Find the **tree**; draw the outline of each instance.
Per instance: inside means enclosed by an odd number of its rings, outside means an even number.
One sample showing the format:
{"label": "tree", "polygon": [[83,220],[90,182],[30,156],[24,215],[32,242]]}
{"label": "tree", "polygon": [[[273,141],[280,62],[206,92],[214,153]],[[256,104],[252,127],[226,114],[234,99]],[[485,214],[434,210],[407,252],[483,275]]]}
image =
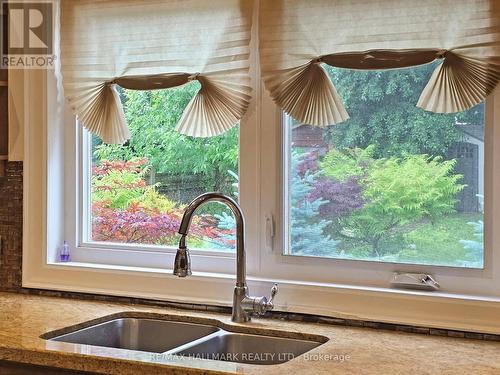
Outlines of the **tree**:
{"label": "tree", "polygon": [[344,182],[352,178],[358,178],[364,176],[368,171],[370,166],[375,162],[374,157],[376,149],[374,145],[370,145],[364,149],[360,148],[344,148],[340,149],[334,148],[329,151],[323,158],[320,163],[321,170],[329,177],[339,181]]}
{"label": "tree", "polygon": [[92,201],[105,203],[107,207],[116,210],[125,209],[134,204],[139,204],[145,208],[152,209],[156,209],[163,213],[168,213],[174,210],[177,205],[166,197],[158,193],[155,185],[148,185],[144,179],[144,177],[150,167],[147,158],[133,158],[126,161],[110,161],[104,160],[98,165],[93,167],[92,180]]}
{"label": "tree", "polygon": [[[99,241],[161,245],[176,245],[178,240],[178,230],[184,210],[183,206],[169,199],[156,191],[156,186],[147,184],[144,177],[149,167],[148,159],[144,158],[133,158],[126,161],[113,161],[103,160],[93,168],[92,185],[92,240]],[[232,249],[235,238],[235,228],[234,219],[224,214],[215,216],[207,214],[194,217],[190,229],[194,241],[190,241],[193,246],[226,249]]]}
{"label": "tree", "polygon": [[365,160],[373,160],[369,157],[371,150],[354,149],[345,151],[350,154],[345,155],[332,149],[328,154],[319,161],[319,155],[315,152],[310,152],[301,156],[300,162],[297,166],[295,173],[303,177],[307,174],[316,176],[313,183],[307,199],[313,202],[318,200],[323,202],[318,209],[319,215],[330,222],[327,228],[330,233],[340,234],[341,230],[340,218],[353,212],[363,207],[364,201],[362,188],[359,182],[359,175],[363,174],[362,166],[366,166]]}
{"label": "tree", "polygon": [[319,214],[319,208],[328,201],[321,199],[310,199],[310,195],[314,187],[314,183],[320,172],[311,172],[310,170],[302,168],[301,164],[308,162],[308,154],[302,155],[292,151],[291,165],[292,169],[291,204],[291,244],[293,255],[329,256],[330,257],[337,255],[336,249],[337,241],[331,239],[329,235],[325,233],[325,229],[332,223],[328,220],[322,219]]}
{"label": "tree", "polygon": [[[366,150],[359,149],[355,152],[351,150],[331,150],[325,157],[323,163],[325,175],[339,179],[347,177],[352,179],[351,171],[356,171],[357,179],[363,190],[363,196],[364,204],[362,208],[354,211],[349,215],[340,217],[340,221],[343,235],[352,239],[356,239],[369,244],[372,248],[372,256],[382,256],[379,246],[381,239],[400,229],[404,225],[425,218],[435,221],[438,217],[455,212],[456,194],[463,189],[464,185],[458,184],[463,176],[453,173],[455,160],[446,161],[439,157],[432,157],[425,155],[407,155],[401,158],[392,157],[385,159],[366,159]],[[347,169],[340,163],[328,164],[329,161],[343,160],[353,168]]]}
{"label": "tree", "polygon": [[399,69],[380,71],[357,71],[327,67],[330,76],[352,117],[343,123],[328,128],[327,139],[337,148],[354,147],[366,148],[370,145],[375,145],[375,158],[395,156],[399,157],[407,153],[445,156],[448,149],[452,144],[462,139],[462,134],[455,124],[458,121],[480,126],[484,123],[484,105],[479,105],[468,111],[458,114],[438,114],[425,111],[415,106],[436,65],[433,63],[409,69]]}
{"label": "tree", "polygon": [[199,88],[196,81],[178,88],[163,90],[143,91],[121,90],[121,97],[124,104],[126,116],[131,133],[131,140],[125,145],[98,145],[95,153],[99,159],[117,160],[129,160],[134,157],[148,157],[155,171],[171,175],[198,174],[204,177],[207,190],[229,190],[231,186],[227,170],[238,170],[238,131],[236,127],[219,136],[210,138],[197,138],[185,136],[175,131],[175,127],[188,103]]}
{"label": "tree", "polygon": [[93,167],[92,184],[92,240],[130,243],[169,244],[175,240],[180,223],[181,211],[174,202],[157,193],[154,186],[148,186],[143,178],[148,168],[148,160],[144,158],[133,158],[127,161],[110,161],[104,160],[98,165]]}
{"label": "tree", "polygon": [[320,199],[326,202],[319,207],[319,213],[324,219],[334,220],[351,213],[362,208],[364,204],[363,191],[357,177],[352,177],[345,181],[340,181],[326,177],[320,177],[314,184],[313,188],[309,196],[310,201]]}

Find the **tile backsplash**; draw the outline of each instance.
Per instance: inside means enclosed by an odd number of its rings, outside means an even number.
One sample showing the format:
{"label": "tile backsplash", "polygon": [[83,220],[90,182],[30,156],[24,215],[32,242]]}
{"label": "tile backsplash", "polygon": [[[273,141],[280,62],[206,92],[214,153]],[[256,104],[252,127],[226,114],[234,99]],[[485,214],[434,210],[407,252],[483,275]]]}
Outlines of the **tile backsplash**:
{"label": "tile backsplash", "polygon": [[21,287],[22,244],[23,208],[23,167],[22,162],[8,162],[5,176],[0,178],[0,283],[0,290],[7,291],[18,291]]}

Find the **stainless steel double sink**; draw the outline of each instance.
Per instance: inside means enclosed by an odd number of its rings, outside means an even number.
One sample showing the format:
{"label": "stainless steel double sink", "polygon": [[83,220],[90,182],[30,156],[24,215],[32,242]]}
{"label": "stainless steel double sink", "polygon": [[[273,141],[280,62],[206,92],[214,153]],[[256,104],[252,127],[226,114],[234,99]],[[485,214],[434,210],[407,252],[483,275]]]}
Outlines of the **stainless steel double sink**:
{"label": "stainless steel double sink", "polygon": [[285,337],[274,335],[231,332],[216,325],[148,318],[128,317],[122,317],[109,320],[47,339],[55,341],[77,344],[132,350],[176,356],[190,357],[198,359],[215,360],[243,363],[268,365],[284,363],[317,347],[326,341],[324,337],[318,336],[313,339],[308,339]]}

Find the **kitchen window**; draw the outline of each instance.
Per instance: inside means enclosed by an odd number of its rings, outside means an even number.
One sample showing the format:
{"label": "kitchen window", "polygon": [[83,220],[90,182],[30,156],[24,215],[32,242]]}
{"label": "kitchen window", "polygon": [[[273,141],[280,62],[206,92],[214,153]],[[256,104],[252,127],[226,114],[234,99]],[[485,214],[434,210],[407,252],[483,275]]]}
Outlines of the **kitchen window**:
{"label": "kitchen window", "polygon": [[[459,114],[446,115],[427,112],[413,105],[435,66],[431,64],[419,67],[387,71],[363,72],[345,69],[327,68],[351,114],[349,121],[322,129],[298,122],[283,114],[283,179],[276,190],[283,191],[283,219],[280,223],[283,235],[283,255],[408,264],[482,269],[484,260],[484,103]],[[125,145],[106,145],[96,136],[84,131],[81,136],[82,150],[82,213],[80,244],[85,247],[111,250],[121,246],[125,249],[147,249],[152,252],[175,251],[178,239],[177,231],[184,206],[204,191],[218,191],[238,198],[238,127],[214,138],[200,139],[183,136],[174,130],[183,108],[198,88],[191,83],[181,88],[155,91],[119,90],[132,136]],[[234,253],[235,222],[230,209],[219,203],[212,203],[198,213],[191,230],[189,244],[195,254],[204,250],[213,253]],[[272,222],[279,216],[272,212]]]}
{"label": "kitchen window", "polygon": [[[257,29],[252,29],[250,54],[253,100],[238,126],[214,138],[188,139],[173,130],[176,119],[198,87],[197,74],[189,75],[184,86],[152,91],[124,89],[118,91],[131,132],[131,138],[124,146],[107,146],[80,126],[67,105],[62,108],[54,72],[27,72],[23,86],[31,88],[24,103],[28,115],[26,123],[25,219],[23,286],[33,288],[46,288],[200,303],[230,305],[236,266],[233,241],[234,226],[230,212],[218,203],[198,213],[195,231],[187,239],[191,249],[193,276],[182,280],[171,275],[177,242],[175,225],[185,204],[201,191],[219,190],[238,198],[246,218],[247,271],[252,292],[266,295],[272,281],[281,283],[277,309],[317,314],[355,316],[363,319],[423,324],[441,319],[443,326],[456,327],[474,322],[474,313],[486,306],[495,308],[500,296],[500,234],[492,230],[500,220],[500,204],[494,193],[500,185],[500,173],[496,173],[500,156],[500,113],[500,96],[497,92],[470,110],[449,116],[427,112],[414,106],[436,63],[401,69],[361,71],[324,66],[351,118],[323,129],[287,116],[271,97],[258,68]],[[437,293],[395,290],[388,287],[393,272],[421,272],[433,275],[442,286]],[[71,246],[71,263],[58,262],[58,250],[65,239]],[[464,308],[458,318],[454,309],[458,303]],[[307,65],[315,75],[317,65]],[[205,159],[190,158],[199,153]]]}
{"label": "kitchen window", "polygon": [[[180,88],[154,91],[136,91],[119,89],[131,133],[131,139],[123,145],[104,144],[98,136],[85,133],[87,147],[82,155],[86,160],[85,165],[89,167],[82,171],[83,183],[87,188],[81,192],[87,195],[81,200],[87,204],[82,208],[89,220],[82,222],[82,243],[118,244],[146,245],[171,248],[177,246],[178,238],[177,233],[185,206],[198,195],[208,191],[216,191],[238,198],[238,157],[239,151],[238,126],[221,135],[210,138],[195,138],[182,135],[174,129],[185,107],[199,88],[196,84],[189,84]],[[230,209],[219,203],[213,203],[200,209],[194,219],[190,233],[192,249],[206,249],[229,253],[234,252],[235,238],[235,221]]]}
{"label": "kitchen window", "polygon": [[414,105],[436,65],[430,64],[420,67],[381,71],[359,71],[336,68],[326,68],[351,115],[348,121],[322,129],[298,122],[285,115],[284,122],[285,158],[287,177],[284,184],[287,200],[285,204],[287,237],[285,252],[290,255],[383,262],[427,265],[483,269],[484,177],[484,104],[456,114],[439,114],[428,112]]}
{"label": "kitchen window", "polygon": [[[177,233],[185,206],[200,193],[216,190],[237,199],[243,205],[248,204],[240,199],[240,178],[246,178],[248,172],[240,174],[240,149],[255,147],[247,141],[241,147],[239,125],[221,135],[209,138],[188,137],[179,133],[175,127],[185,107],[199,89],[199,84],[193,82],[178,88],[151,91],[118,89],[131,134],[130,140],[121,145],[107,144],[77,124],[77,132],[70,132],[71,141],[66,144],[67,163],[75,166],[66,182],[69,190],[75,177],[82,188],[66,193],[66,206],[71,214],[65,227],[65,238],[72,246],[72,262],[82,263],[167,270],[172,267],[179,238]],[[235,219],[229,208],[217,201],[206,205],[196,212],[190,232],[189,243],[194,266],[198,271],[232,273],[235,260]],[[67,121],[76,121],[74,116]]]}
{"label": "kitchen window", "polygon": [[[419,95],[418,87],[432,69],[432,65],[386,71],[361,71],[333,68],[327,68],[350,114],[350,120],[322,129],[298,122],[279,110],[265,94],[262,99],[262,119],[261,156],[266,162],[261,165],[262,187],[262,227],[261,273],[284,279],[292,275],[298,280],[364,287],[386,288],[394,272],[425,273],[433,275],[440,282],[442,293],[497,296],[497,288],[494,284],[498,259],[495,244],[496,233],[490,229],[496,219],[494,189],[499,182],[494,174],[498,134],[494,125],[498,118],[494,106],[498,98],[494,94],[483,103],[468,111],[453,115],[434,114],[414,107],[414,97]],[[370,237],[363,238],[361,232],[356,232],[356,220],[371,220],[378,225],[385,225],[386,211],[382,207],[375,217],[365,216],[362,210],[369,208],[366,189],[370,172],[374,174],[383,187],[373,186],[372,202],[385,202],[393,209],[393,202],[384,200],[392,187],[402,188],[405,193],[428,183],[427,179],[414,184],[414,179],[433,167],[446,184],[445,194],[437,192],[437,197],[448,195],[448,206],[439,204],[445,210],[441,216],[431,217],[412,212],[400,222],[390,224],[390,230],[384,230],[377,247]],[[400,167],[406,163],[420,167],[421,171],[412,176],[415,171]],[[354,177],[362,175],[365,179],[362,184],[353,184]],[[326,172],[345,180],[327,176],[322,167],[327,167]],[[339,193],[339,186],[347,190],[346,196]],[[425,185],[427,194],[432,193],[429,185]],[[266,126],[270,121],[281,126]],[[269,233],[274,233],[273,240],[269,240]],[[339,208],[342,215],[335,216]],[[367,234],[378,234],[376,230]],[[369,107],[374,111],[363,110]]]}

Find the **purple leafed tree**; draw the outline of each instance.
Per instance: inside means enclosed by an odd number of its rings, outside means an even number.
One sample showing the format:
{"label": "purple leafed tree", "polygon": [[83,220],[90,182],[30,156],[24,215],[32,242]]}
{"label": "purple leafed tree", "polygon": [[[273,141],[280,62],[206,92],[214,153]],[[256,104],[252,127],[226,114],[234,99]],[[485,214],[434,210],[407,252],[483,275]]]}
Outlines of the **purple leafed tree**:
{"label": "purple leafed tree", "polygon": [[315,183],[313,189],[308,198],[312,201],[318,199],[322,199],[328,202],[322,205],[319,209],[320,215],[326,218],[334,218],[349,214],[354,211],[363,207],[364,202],[362,189],[356,177],[352,177],[347,180],[348,181],[342,182],[326,177],[320,177]]}

